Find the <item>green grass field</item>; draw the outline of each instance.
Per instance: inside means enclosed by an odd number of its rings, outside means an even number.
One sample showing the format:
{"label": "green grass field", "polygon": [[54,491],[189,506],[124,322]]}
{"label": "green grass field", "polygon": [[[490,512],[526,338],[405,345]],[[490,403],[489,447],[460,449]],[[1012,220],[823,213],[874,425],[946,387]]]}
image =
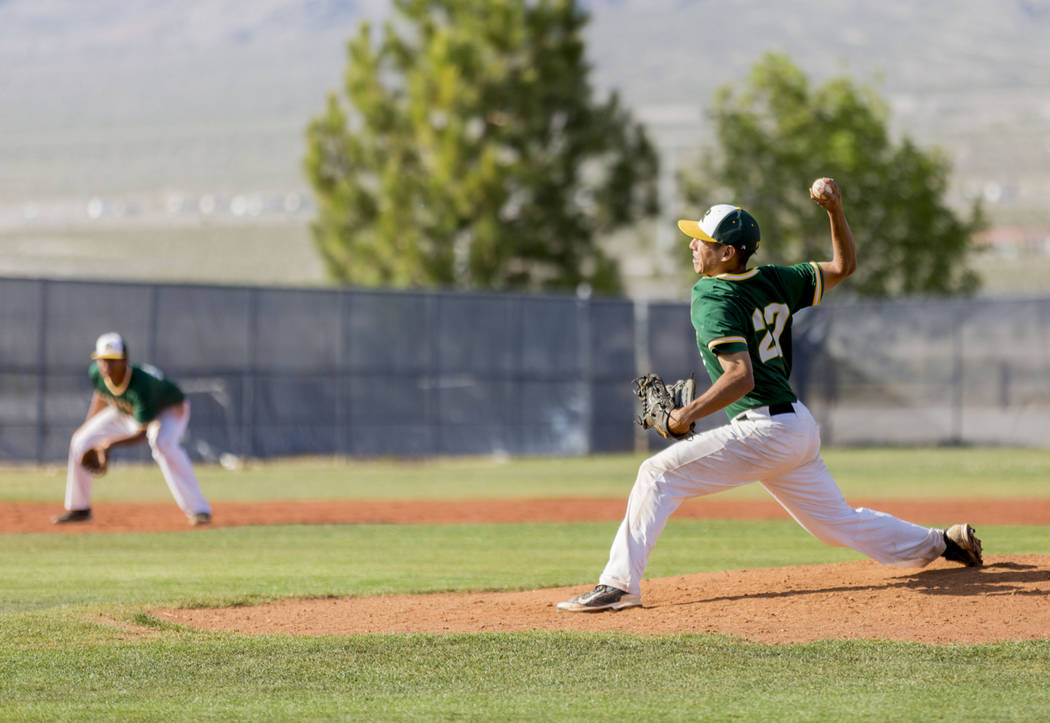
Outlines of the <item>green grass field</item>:
{"label": "green grass field", "polygon": [[[592,583],[604,562],[616,523],[534,524],[511,525],[348,525],[221,528],[157,534],[0,535],[0,720],[113,719],[587,719],[596,718],[809,720],[850,719],[1046,719],[1050,714],[1050,641],[945,647],[881,641],[830,641],[772,647],[711,635],[648,636],[556,633],[449,635],[387,635],[301,638],[201,632],[172,626],[147,614],[158,606],[247,604],[289,596],[338,596],[457,590],[522,589]],[[237,472],[201,467],[201,485],[212,500],[343,498],[591,497],[626,496],[639,458],[624,455],[576,459],[442,460],[409,463],[308,460],[252,465]],[[848,497],[1049,497],[1050,454],[1028,450],[937,450],[828,450],[825,456]],[[653,577],[712,570],[832,562],[860,558],[856,552],[822,546],[790,521],[737,522],[671,519],[647,571]],[[97,501],[169,499],[155,467],[119,466],[99,483]],[[58,470],[0,469],[0,500],[61,500],[63,474]],[[1050,529],[1036,526],[981,526],[989,554],[1050,553]],[[754,485],[734,496],[763,495]]]}
{"label": "green grass field", "polygon": [[[586,457],[505,459],[484,457],[413,461],[351,461],[335,459],[287,460],[278,464],[254,463],[234,472],[215,465],[197,468],[202,490],[212,499],[230,501],[289,499],[398,499],[627,497],[642,456],[622,454]],[[847,498],[933,498],[958,496],[969,498],[1050,498],[1050,453],[1035,449],[914,448],[892,449],[824,449],[823,456]],[[96,485],[95,500],[171,500],[157,469],[151,465],[123,465],[119,463]],[[62,501],[65,482],[65,468],[0,467],[0,500]],[[721,498],[767,498],[766,493],[756,485],[749,485],[721,494]]]}

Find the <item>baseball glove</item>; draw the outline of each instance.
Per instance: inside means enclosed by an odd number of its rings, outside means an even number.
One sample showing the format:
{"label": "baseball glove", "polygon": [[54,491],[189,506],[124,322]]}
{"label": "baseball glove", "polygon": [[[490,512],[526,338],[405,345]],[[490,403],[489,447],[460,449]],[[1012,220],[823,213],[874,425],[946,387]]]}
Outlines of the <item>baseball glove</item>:
{"label": "baseball glove", "polygon": [[678,380],[669,388],[658,374],[647,374],[633,380],[636,394],[641,401],[642,413],[634,420],[644,429],[654,429],[663,437],[669,439],[681,439],[693,433],[695,424],[690,424],[689,430],[681,435],[671,432],[668,426],[670,413],[674,410],[688,404],[695,398],[695,381],[691,375],[689,379]]}
{"label": "baseball glove", "polygon": [[106,450],[99,448],[93,448],[85,452],[81,459],[81,465],[87,469],[92,475],[99,476],[106,474],[108,464],[108,456]]}

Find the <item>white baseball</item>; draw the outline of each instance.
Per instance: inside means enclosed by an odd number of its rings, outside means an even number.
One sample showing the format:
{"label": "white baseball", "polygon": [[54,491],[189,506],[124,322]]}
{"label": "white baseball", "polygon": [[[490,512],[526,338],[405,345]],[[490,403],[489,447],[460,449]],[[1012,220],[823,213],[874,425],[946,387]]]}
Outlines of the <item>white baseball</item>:
{"label": "white baseball", "polygon": [[818,196],[824,195],[830,198],[834,196],[834,192],[831,186],[826,184],[823,179],[818,179],[813,182],[811,189],[815,196]]}

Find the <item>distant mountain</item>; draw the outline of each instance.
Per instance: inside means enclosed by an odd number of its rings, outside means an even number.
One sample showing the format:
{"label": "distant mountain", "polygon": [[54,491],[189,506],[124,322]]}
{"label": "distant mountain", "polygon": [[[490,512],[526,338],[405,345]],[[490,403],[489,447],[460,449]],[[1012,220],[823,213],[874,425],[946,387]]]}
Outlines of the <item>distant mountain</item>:
{"label": "distant mountain", "polygon": [[[245,192],[302,193],[307,190],[301,171],[304,126],[323,108],[325,95],[339,86],[346,65],[345,43],[364,18],[382,22],[392,12],[386,0],[90,0],[0,0],[0,234],[42,223],[51,202],[152,194],[160,205],[195,194],[232,195]],[[945,149],[956,170],[952,199],[960,206],[981,195],[993,224],[1050,230],[1050,41],[1050,3],[1031,0],[835,0],[587,0],[593,18],[587,32],[594,82],[602,90],[616,89],[649,126],[671,166],[688,161],[708,133],[704,115],[716,88],[742,82],[753,64],[767,49],[785,52],[818,83],[840,73],[876,86],[891,104],[893,130]],[[65,216],[51,226],[73,222]]]}
{"label": "distant mountain", "polygon": [[892,128],[915,138],[921,145],[942,147],[956,169],[953,197],[960,206],[983,196],[992,224],[1038,226],[1050,244],[1050,142],[1050,3],[1031,0],[933,0],[928,2],[848,0],[736,0],[730,3],[711,0],[613,0],[595,3],[589,47],[601,85],[620,88],[633,106],[653,119],[652,130],[670,149],[685,150],[703,134],[703,113],[717,87],[742,82],[754,62],[768,49],[786,53],[817,83],[841,74],[875,86],[890,103]]}
{"label": "distant mountain", "polygon": [[[1050,67],[1050,3],[1027,0],[934,0],[930,1],[802,0],[590,0],[589,50],[601,85],[618,88],[635,104],[692,103],[703,107],[716,86],[740,80],[759,55],[770,48],[786,52],[816,78],[844,72],[863,77],[884,76],[887,93],[973,94],[1025,88],[1044,96]],[[255,90],[253,107],[272,109],[278,96],[300,97],[290,85],[295,80],[314,90],[329,87],[339,76],[343,43],[363,18],[382,19],[390,14],[389,2],[330,0],[139,0],[133,4],[122,0],[7,0],[0,5],[0,83],[20,99],[33,100],[80,86],[83,95],[53,99],[51,107],[67,107],[92,95],[100,105],[131,90],[174,86],[190,100],[222,85]],[[37,117],[37,104],[5,105],[4,127]],[[147,102],[134,107],[147,118],[156,106]],[[213,107],[218,115],[227,109],[220,102]],[[32,79],[58,83],[54,89]],[[276,79],[265,74],[283,68]],[[86,103],[89,116],[98,110]]]}

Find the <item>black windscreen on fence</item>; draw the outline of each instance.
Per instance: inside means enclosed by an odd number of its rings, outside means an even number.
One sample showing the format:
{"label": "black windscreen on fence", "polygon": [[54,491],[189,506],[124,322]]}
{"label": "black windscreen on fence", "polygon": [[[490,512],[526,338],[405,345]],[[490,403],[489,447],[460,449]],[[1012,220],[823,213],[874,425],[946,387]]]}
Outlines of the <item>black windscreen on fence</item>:
{"label": "black windscreen on fence", "polygon": [[[653,435],[639,437],[631,421],[636,408],[630,382],[638,373],[653,370],[672,380],[694,372],[702,390],[709,384],[697,352],[687,304],[506,294],[292,289],[14,279],[0,279],[0,460],[50,462],[65,459],[70,434],[83,420],[91,390],[86,372],[95,337],[106,331],[120,331],[129,343],[133,363],[150,362],[179,383],[190,397],[192,417],[186,446],[197,459],[294,455],[409,456],[490,454],[573,455],[663,446]],[[796,316],[793,385],[821,423],[826,444],[1009,444],[1050,446],[1050,299],[1000,300],[979,299],[829,304]],[[726,421],[720,412],[699,426],[706,429]]]}

